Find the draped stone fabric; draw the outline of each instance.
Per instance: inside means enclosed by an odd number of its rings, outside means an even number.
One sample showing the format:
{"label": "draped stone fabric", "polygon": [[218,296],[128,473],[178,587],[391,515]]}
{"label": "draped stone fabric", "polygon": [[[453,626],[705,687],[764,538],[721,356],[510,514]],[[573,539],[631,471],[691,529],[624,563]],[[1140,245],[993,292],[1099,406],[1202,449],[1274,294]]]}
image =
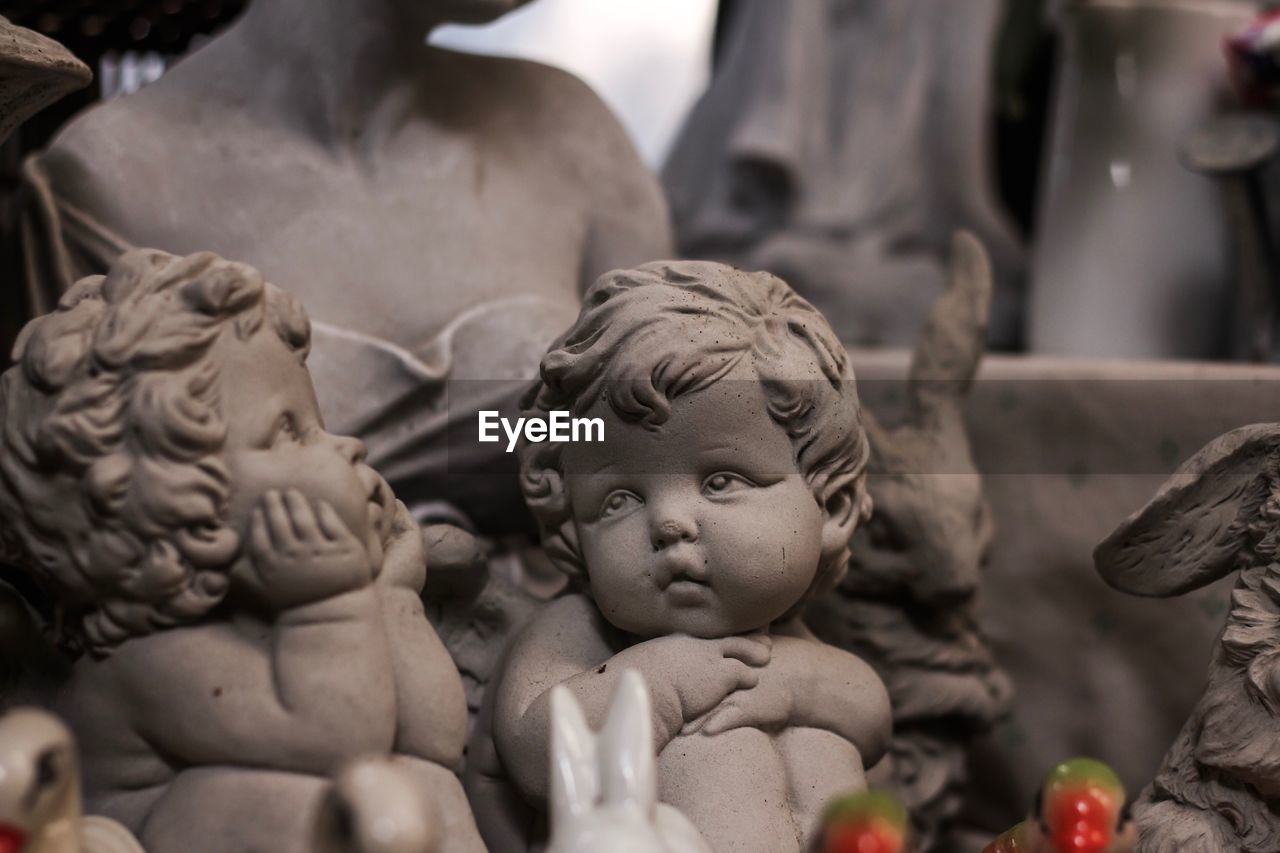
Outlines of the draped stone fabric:
{"label": "draped stone fabric", "polygon": [[777,273],[821,308],[844,339],[858,345],[909,344],[943,285],[947,245],[955,228],[974,230],[991,252],[997,271],[997,296],[992,325],[993,339],[1006,342],[1016,335],[1016,286],[1023,256],[1018,242],[994,200],[989,137],[993,42],[1003,6],[1001,0],[743,0],[735,6],[712,85],[690,117],[664,170],[681,252],[690,257],[713,258]]}
{"label": "draped stone fabric", "polygon": [[[516,472],[499,445],[474,443],[475,412],[483,407],[514,413],[518,396],[533,375],[546,344],[573,320],[576,304],[557,304],[531,296],[514,295],[464,312],[418,346],[408,348],[335,322],[313,321],[312,351],[308,361],[328,428],[340,434],[359,436],[370,448],[369,460],[408,503],[451,501],[476,514],[520,513],[521,507],[514,485]],[[21,235],[27,297],[36,314],[52,310],[63,292],[82,276],[103,273],[131,243],[60,195],[43,161],[33,157],[23,168]],[[492,507],[495,494],[507,499]]]}

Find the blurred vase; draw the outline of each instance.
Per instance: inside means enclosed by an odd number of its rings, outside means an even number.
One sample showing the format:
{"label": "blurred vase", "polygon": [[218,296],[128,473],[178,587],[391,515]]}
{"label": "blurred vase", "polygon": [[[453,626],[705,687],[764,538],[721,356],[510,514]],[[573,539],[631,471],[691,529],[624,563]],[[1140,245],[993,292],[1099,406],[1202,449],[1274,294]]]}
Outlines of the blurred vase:
{"label": "blurred vase", "polygon": [[1033,260],[1028,339],[1033,351],[1077,355],[1210,358],[1226,353],[1232,295],[1229,238],[1219,193],[1211,181],[1184,168],[1178,158],[1179,144],[1196,124],[1219,110],[1228,97],[1228,81],[1222,45],[1224,36],[1249,22],[1257,6],[1243,0],[1075,0],[1067,5],[1063,18],[1064,41],[1057,87],[1053,132]]}

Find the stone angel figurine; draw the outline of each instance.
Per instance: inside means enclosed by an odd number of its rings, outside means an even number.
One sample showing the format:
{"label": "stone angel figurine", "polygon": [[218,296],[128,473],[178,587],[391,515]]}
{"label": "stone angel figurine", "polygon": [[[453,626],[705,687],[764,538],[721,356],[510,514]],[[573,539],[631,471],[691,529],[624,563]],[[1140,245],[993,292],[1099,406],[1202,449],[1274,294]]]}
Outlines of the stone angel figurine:
{"label": "stone angel figurine", "polygon": [[1147,505],[1120,525],[1095,551],[1095,564],[1102,577],[1115,588],[1138,595],[1169,597],[1201,587],[1232,573],[1238,573],[1227,621],[1211,659],[1207,684],[1201,699],[1167,755],[1153,783],[1141,795],[1134,808],[1140,853],[1174,853],[1178,851],[1261,853],[1280,849],[1280,423],[1245,426],[1216,438],[1183,464]]}
{"label": "stone angel figurine", "polygon": [[308,823],[334,771],[364,754],[394,755],[430,791],[443,819],[442,853],[472,853],[484,849],[454,770],[462,761],[467,709],[460,676],[424,613],[421,596],[427,573],[421,530],[381,476],[368,464],[362,442],[326,431],[306,364],[311,329],[303,306],[252,268],[205,252],[183,257],[140,249],[120,257],[107,276],[87,276],[62,298],[56,311],[28,323],[14,352],[18,364],[0,376],[0,554],[53,601],[49,622],[70,667],[53,703],[81,742],[86,807],[124,823],[152,853],[240,850],[306,851]]}

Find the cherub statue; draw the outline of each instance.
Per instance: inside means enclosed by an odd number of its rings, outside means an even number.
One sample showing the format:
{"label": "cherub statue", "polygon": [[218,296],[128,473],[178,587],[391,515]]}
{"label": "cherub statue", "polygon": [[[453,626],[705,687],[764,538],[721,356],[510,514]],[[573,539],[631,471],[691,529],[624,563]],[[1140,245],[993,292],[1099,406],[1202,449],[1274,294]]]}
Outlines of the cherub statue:
{"label": "cherub statue", "polygon": [[1256,424],[1217,437],[1182,465],[1147,505],[1123,523],[1095,551],[1096,568],[1108,583],[1123,591],[1146,596],[1172,596],[1196,589],[1233,572],[1239,572],[1226,625],[1213,654],[1205,693],[1170,750],[1153,783],[1141,795],[1134,809],[1140,853],[1175,853],[1185,851],[1258,853],[1280,850],[1280,620],[1280,424]]}
{"label": "cherub statue", "polygon": [[103,276],[86,277],[69,290],[53,313],[28,323],[18,340],[15,365],[0,382],[0,554],[26,571],[56,602],[54,627],[65,650],[78,656],[56,703],[82,744],[87,808],[122,821],[150,851],[304,850],[308,820],[330,773],[357,755],[392,753],[430,789],[445,821],[443,851],[475,851],[483,848],[454,770],[461,760],[467,715],[459,675],[423,613],[420,595],[425,579],[422,536],[407,511],[365,459],[363,444],[325,431],[306,364],[310,326],[301,305],[249,267],[203,253],[183,258],[142,250],[127,253]]}
{"label": "cherub statue", "polygon": [[542,381],[524,400],[531,417],[562,409],[604,422],[603,443],[529,443],[522,452],[523,487],[550,557],[581,584],[543,609],[512,643],[497,681],[490,687],[491,719],[482,714],[481,734],[492,733],[498,766],[520,795],[513,801],[497,779],[471,777],[471,792],[486,833],[497,827],[507,834],[486,838],[493,849],[512,850],[534,830],[545,799],[551,689],[561,684],[574,695],[590,722],[598,724],[623,669],[638,669],[653,692],[661,800],[685,813],[713,848],[780,853],[805,849],[829,798],[865,786],[864,772],[884,755],[891,725],[888,697],[878,676],[858,657],[818,641],[801,622],[803,605],[839,582],[849,562],[849,537],[871,509],[864,482],[869,451],[847,354],[821,315],[779,279],[714,263],[662,262],[606,274],[588,290],[580,318],[542,360]]}

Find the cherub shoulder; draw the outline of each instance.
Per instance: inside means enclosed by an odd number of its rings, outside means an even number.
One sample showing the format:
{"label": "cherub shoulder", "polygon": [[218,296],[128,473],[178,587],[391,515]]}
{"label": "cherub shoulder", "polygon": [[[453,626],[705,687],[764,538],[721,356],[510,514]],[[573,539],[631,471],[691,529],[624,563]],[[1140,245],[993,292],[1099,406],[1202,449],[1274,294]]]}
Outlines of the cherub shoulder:
{"label": "cherub shoulder", "polygon": [[541,609],[529,622],[515,640],[527,646],[539,646],[552,650],[571,649],[585,642],[604,644],[607,625],[595,603],[585,594],[576,593],[557,598]]}

